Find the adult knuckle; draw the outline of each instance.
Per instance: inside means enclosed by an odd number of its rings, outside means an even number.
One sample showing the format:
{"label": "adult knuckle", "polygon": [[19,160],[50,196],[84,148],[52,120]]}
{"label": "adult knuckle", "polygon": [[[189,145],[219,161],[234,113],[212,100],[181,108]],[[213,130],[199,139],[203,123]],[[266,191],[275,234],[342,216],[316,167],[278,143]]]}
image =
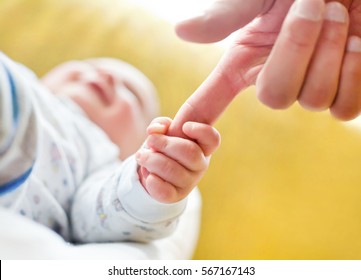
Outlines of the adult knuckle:
{"label": "adult knuckle", "polygon": [[324,34],[322,39],[328,46],[328,48],[335,48],[340,49],[338,48],[343,47],[345,41],[346,35],[346,33],[344,29],[336,28],[329,28]]}
{"label": "adult knuckle", "polygon": [[284,39],[289,43],[288,46],[290,48],[294,51],[298,51],[302,49],[308,49],[312,47],[313,47],[314,42],[310,40],[309,39],[309,35],[307,31],[308,30],[300,30],[291,27],[289,31],[284,34]]}
{"label": "adult knuckle", "polygon": [[332,90],[327,88],[328,87],[322,88],[314,87],[309,89],[308,88],[307,92],[303,92],[298,100],[300,105],[304,108],[309,109],[320,111],[328,109],[331,105],[333,101],[335,94]]}
{"label": "adult knuckle", "polygon": [[274,90],[265,88],[258,92],[258,99],[265,105],[273,109],[285,109],[289,107],[293,104],[294,100],[285,92],[280,91],[276,92]]}

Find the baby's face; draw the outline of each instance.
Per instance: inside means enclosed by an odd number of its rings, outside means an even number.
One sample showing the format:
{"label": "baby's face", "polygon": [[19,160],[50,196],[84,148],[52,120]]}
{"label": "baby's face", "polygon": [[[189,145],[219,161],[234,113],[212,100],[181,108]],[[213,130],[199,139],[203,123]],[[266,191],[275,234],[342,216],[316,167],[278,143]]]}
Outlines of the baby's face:
{"label": "baby's face", "polygon": [[146,128],[149,123],[158,113],[158,105],[155,90],[151,82],[139,71],[130,65],[121,61],[106,58],[83,61],[73,61],[62,64],[52,70],[42,78],[44,83],[54,94],[69,97],[80,106],[91,120],[104,130],[112,141],[120,147],[121,153],[121,158],[123,159],[135,152],[144,141],[146,134]]}

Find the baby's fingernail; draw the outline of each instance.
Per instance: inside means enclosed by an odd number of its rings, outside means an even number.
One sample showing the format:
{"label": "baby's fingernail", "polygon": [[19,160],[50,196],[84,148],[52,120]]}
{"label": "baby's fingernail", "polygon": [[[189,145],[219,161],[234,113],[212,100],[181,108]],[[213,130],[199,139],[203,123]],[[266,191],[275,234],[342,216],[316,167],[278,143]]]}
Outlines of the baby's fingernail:
{"label": "baby's fingernail", "polygon": [[328,20],[343,23],[347,22],[347,12],[344,6],[341,4],[337,2],[333,2],[326,5],[325,19]]}
{"label": "baby's fingernail", "polygon": [[136,151],[135,157],[136,161],[140,161],[142,156],[141,152],[139,150],[137,153]]}
{"label": "baby's fingernail", "polygon": [[152,123],[148,126],[147,131],[149,133],[164,133],[165,127],[166,126],[160,123]]}
{"label": "baby's fingernail", "polygon": [[139,150],[135,155],[136,161],[139,163],[143,162],[146,156],[147,152],[146,150]]}
{"label": "baby's fingernail", "polygon": [[347,51],[350,52],[355,52],[360,53],[361,51],[361,38],[357,36],[351,36],[348,40],[347,47]]}
{"label": "baby's fingernail", "polygon": [[142,163],[146,162],[151,153],[151,151],[147,149],[141,149],[143,150],[138,150],[135,155],[135,158],[138,163],[138,164],[142,164]]}
{"label": "baby's fingernail", "polygon": [[313,21],[318,21],[322,20],[324,11],[324,5],[323,1],[307,0],[296,0],[293,5],[291,9],[291,12],[298,17]]}

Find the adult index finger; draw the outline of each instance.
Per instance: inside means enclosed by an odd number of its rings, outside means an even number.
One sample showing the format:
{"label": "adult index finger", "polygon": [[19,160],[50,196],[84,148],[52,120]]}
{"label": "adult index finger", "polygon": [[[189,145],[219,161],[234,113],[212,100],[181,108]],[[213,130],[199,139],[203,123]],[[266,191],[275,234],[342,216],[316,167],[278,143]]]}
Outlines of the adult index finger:
{"label": "adult index finger", "polygon": [[[167,133],[170,136],[176,136],[188,139],[188,137],[182,131],[183,124],[189,121],[197,122],[212,125],[222,114],[235,97],[240,91],[249,85],[243,80],[239,74],[235,74],[233,70],[225,67],[228,63],[221,61],[207,78],[201,85],[185,102],[177,113]],[[224,59],[227,59],[228,55],[224,55]]]}

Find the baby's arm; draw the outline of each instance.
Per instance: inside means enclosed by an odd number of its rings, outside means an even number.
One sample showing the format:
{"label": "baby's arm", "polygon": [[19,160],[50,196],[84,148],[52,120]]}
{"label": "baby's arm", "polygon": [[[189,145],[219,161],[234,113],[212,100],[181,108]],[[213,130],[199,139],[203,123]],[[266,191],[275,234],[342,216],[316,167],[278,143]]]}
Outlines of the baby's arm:
{"label": "baby's arm", "polygon": [[88,177],[79,188],[76,193],[73,201],[71,213],[72,233],[74,240],[81,243],[96,242],[114,242],[129,241],[146,242],[165,237],[171,234],[174,230],[177,224],[178,216],[182,214],[186,206],[186,199],[176,203],[166,204],[158,202],[149,195],[140,183],[137,171],[138,167],[134,155],[127,158],[123,163],[104,165],[102,169],[98,170]]}
{"label": "baby's arm", "polygon": [[170,118],[156,118],[148,128],[148,137],[145,143],[147,148],[140,149],[136,155],[137,162],[141,167],[138,172],[143,186],[152,197],[158,201],[165,203],[174,203],[186,197],[194,187],[198,184],[208,167],[209,163],[209,157],[218,147],[220,143],[220,134],[211,126],[203,123],[191,122],[186,122],[181,129],[187,138],[175,137],[166,135],[172,122]]}
{"label": "baby's arm", "polygon": [[[187,123],[183,128],[184,133],[193,140],[171,137],[165,135],[172,120],[165,118],[155,119],[148,129],[148,136],[146,143],[149,149],[141,149],[138,153],[138,161],[143,168],[142,175],[134,156],[129,157],[116,168],[112,166],[106,166],[88,178],[78,190],[74,199],[71,215],[74,240],[81,242],[121,241],[149,241],[167,236],[173,232],[177,224],[178,217],[183,212],[186,205],[186,197],[197,184],[207,168],[209,163],[209,155],[219,146],[219,133],[210,126],[196,123]],[[144,167],[149,169],[148,177]]]}
{"label": "baby's arm", "polygon": [[25,181],[30,173],[35,159],[37,140],[36,118],[33,106],[31,100],[31,95],[32,87],[30,82],[19,66],[0,52],[0,196],[13,191]]}

